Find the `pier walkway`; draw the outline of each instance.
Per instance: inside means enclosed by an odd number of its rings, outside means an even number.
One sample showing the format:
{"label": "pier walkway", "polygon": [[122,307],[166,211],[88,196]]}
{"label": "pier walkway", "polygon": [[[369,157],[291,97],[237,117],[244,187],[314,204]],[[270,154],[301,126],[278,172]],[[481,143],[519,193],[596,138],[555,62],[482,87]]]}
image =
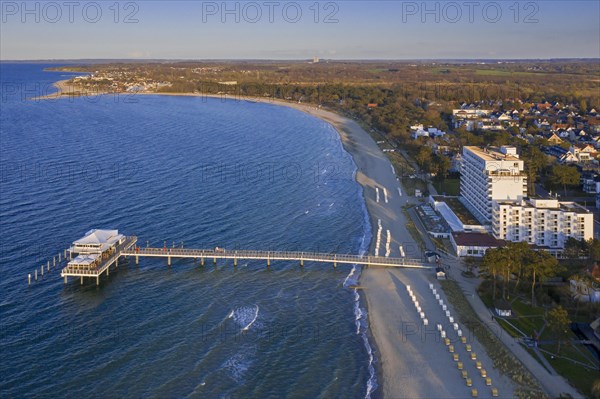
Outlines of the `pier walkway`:
{"label": "pier walkway", "polygon": [[416,268],[430,268],[434,266],[419,259],[401,258],[396,258],[377,256],[308,252],[282,251],[241,250],[211,249],[164,248],[136,248],[121,252],[122,256],[135,256],[137,264],[140,257],[160,257],[167,258],[167,263],[171,265],[171,258],[198,258],[203,265],[205,258],[212,258],[214,263],[218,259],[233,259],[235,267],[238,260],[265,260],[269,267],[274,260],[297,261],[302,265],[306,262],[315,262],[336,264],[357,264],[370,266]]}
{"label": "pier walkway", "polygon": [[236,250],[229,250],[220,248],[210,249],[169,248],[154,248],[150,247],[142,248],[135,246],[138,240],[136,236],[128,236],[122,243],[114,247],[110,254],[89,265],[69,264],[61,270],[61,275],[67,284],[69,277],[79,277],[82,285],[84,277],[97,279],[95,284],[99,285],[100,277],[105,271],[108,276],[111,265],[118,267],[120,257],[135,257],[135,263],[139,264],[139,257],[155,257],[166,258],[167,265],[171,265],[172,259],[185,258],[199,260],[201,265],[205,265],[205,259],[212,259],[216,265],[218,259],[232,259],[234,267],[238,265],[238,260],[264,260],[269,268],[272,261],[298,261],[301,267],[307,262],[329,263],[335,267],[339,264],[355,264],[369,266],[426,269],[435,268],[432,264],[424,260],[407,258],[396,258],[380,256],[346,254],[288,251]]}

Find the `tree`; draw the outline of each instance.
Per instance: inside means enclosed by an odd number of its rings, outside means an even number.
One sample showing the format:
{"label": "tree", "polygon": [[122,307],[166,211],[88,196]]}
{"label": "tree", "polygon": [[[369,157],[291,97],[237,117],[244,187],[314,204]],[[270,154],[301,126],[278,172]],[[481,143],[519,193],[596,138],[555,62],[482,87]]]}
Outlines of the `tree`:
{"label": "tree", "polygon": [[567,311],[559,305],[560,306],[555,307],[548,312],[547,318],[547,322],[550,329],[554,334],[558,342],[557,353],[559,353],[561,348],[561,344],[564,339],[569,335],[570,324],[571,322]]}
{"label": "tree", "polygon": [[464,261],[466,268],[467,273],[470,275],[473,273],[473,269],[476,265],[477,264],[477,260],[473,257],[471,256],[467,256],[469,257],[465,257]]}
{"label": "tree", "polygon": [[569,186],[578,185],[580,182],[580,174],[575,167],[564,165],[556,165],[551,168],[549,180],[553,186],[558,186],[562,185],[564,189],[565,197],[566,195],[566,186],[569,185]]}
{"label": "tree", "polygon": [[546,155],[537,147],[532,145],[528,145],[522,152],[522,157],[524,161],[527,174],[528,192],[529,196],[535,195],[535,183],[542,170],[548,167],[548,159]]}
{"label": "tree", "polygon": [[540,282],[555,275],[559,271],[558,262],[556,258],[546,251],[536,251],[530,250],[531,252],[528,257],[528,261],[526,265],[526,269],[527,273],[531,279],[531,304],[535,306],[535,289],[536,283]]}
{"label": "tree", "polygon": [[589,251],[589,256],[592,261],[596,261],[600,260],[600,240],[593,238],[595,239],[591,239],[588,241]]}
{"label": "tree", "polygon": [[565,243],[564,248],[563,255],[568,258],[571,259],[575,259],[579,257],[580,255],[580,251],[581,247],[579,242],[580,241],[572,237],[568,237]]}
{"label": "tree", "polygon": [[440,180],[446,178],[448,174],[449,169],[451,165],[451,163],[449,158],[443,155],[437,155],[434,159],[435,162],[436,174]]}
{"label": "tree", "polygon": [[415,157],[415,159],[418,165],[421,169],[423,169],[430,164],[432,157],[431,149],[430,148],[426,146],[422,146]]}
{"label": "tree", "polygon": [[515,286],[516,291],[521,279],[525,273],[525,265],[526,261],[532,257],[535,252],[536,251],[532,250],[526,242],[512,242],[508,244],[508,249],[511,255],[512,259],[512,267],[511,272],[515,274],[517,278]]}
{"label": "tree", "polygon": [[587,107],[588,109],[587,103],[585,99],[581,99],[579,102],[579,109],[582,115],[585,115],[587,112]]}
{"label": "tree", "polygon": [[491,276],[492,280],[493,290],[492,297],[495,301],[496,297],[497,278],[499,274],[501,264],[505,261],[504,256],[500,248],[491,248],[486,251],[481,266],[481,270],[487,273]]}

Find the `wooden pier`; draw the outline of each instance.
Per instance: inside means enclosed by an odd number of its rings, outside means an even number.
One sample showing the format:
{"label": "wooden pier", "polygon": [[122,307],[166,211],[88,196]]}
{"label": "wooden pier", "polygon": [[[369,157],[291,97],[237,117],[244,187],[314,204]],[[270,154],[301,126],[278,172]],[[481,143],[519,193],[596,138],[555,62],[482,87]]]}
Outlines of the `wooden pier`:
{"label": "wooden pier", "polygon": [[135,246],[138,240],[136,236],[127,236],[117,245],[111,247],[89,264],[82,264],[76,261],[70,263],[60,272],[66,284],[69,277],[79,277],[82,285],[85,278],[95,278],[98,286],[102,273],[109,275],[111,266],[118,267],[120,257],[134,257],[137,265],[140,257],[153,257],[166,258],[167,265],[171,267],[172,259],[186,258],[200,261],[200,265],[204,266],[206,259],[211,259],[215,265],[218,259],[232,259],[235,268],[240,260],[261,260],[266,262],[267,267],[271,266],[272,261],[297,261],[301,267],[306,262],[312,262],[332,264],[334,268],[339,264],[354,264],[381,267],[393,267],[423,269],[430,269],[435,266],[425,260],[406,258],[396,258],[379,256],[291,251],[232,250],[219,248],[209,249],[167,248],[154,248],[150,247],[142,248]]}

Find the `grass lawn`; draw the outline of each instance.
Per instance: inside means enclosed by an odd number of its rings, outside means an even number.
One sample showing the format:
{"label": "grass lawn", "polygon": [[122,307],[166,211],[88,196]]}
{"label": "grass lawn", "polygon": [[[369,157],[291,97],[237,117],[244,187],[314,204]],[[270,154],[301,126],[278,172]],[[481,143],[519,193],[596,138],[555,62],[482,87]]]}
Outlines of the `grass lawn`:
{"label": "grass lawn", "polygon": [[[567,379],[575,388],[588,397],[592,397],[591,392],[592,386],[595,380],[600,379],[600,373],[597,371],[587,369],[565,358],[555,356],[553,360],[551,355],[542,351],[542,353],[555,370],[558,373]],[[562,356],[574,359],[579,361],[583,360],[579,353],[574,353],[576,350],[565,345],[562,346],[560,356]],[[554,353],[556,348],[555,345],[551,345],[551,348],[542,348],[550,351]]]}
{"label": "grass lawn", "polygon": [[441,195],[454,196],[458,196],[460,193],[460,178],[445,178],[447,179],[440,180],[434,179],[433,184],[437,192]]}

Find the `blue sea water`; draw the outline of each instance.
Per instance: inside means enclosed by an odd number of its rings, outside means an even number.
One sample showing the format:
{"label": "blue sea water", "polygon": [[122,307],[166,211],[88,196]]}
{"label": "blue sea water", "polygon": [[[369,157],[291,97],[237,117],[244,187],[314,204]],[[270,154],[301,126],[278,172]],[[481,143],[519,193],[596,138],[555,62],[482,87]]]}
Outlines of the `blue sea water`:
{"label": "blue sea water", "polygon": [[0,63],[1,97],[0,136],[0,397],[71,397],[326,398],[365,398],[376,389],[372,353],[366,335],[365,312],[360,306],[358,293],[346,288],[360,273],[355,267],[307,263],[302,270],[295,262],[274,262],[269,270],[263,262],[247,261],[234,268],[231,261],[209,262],[203,267],[189,260],[174,261],[170,269],[164,260],[142,258],[139,265],[124,262],[97,286],[91,279],[82,286],[75,280],[64,286],[58,266],[28,287],[26,277],[91,228],[118,228],[122,233],[139,236],[139,245],[312,251],[354,253],[366,250],[371,237],[361,188],[354,179],[356,167],[331,125],[295,110],[269,104],[191,97],[128,95],[35,100],[31,98],[52,92],[52,82],[72,75],[43,70],[50,65]]}

